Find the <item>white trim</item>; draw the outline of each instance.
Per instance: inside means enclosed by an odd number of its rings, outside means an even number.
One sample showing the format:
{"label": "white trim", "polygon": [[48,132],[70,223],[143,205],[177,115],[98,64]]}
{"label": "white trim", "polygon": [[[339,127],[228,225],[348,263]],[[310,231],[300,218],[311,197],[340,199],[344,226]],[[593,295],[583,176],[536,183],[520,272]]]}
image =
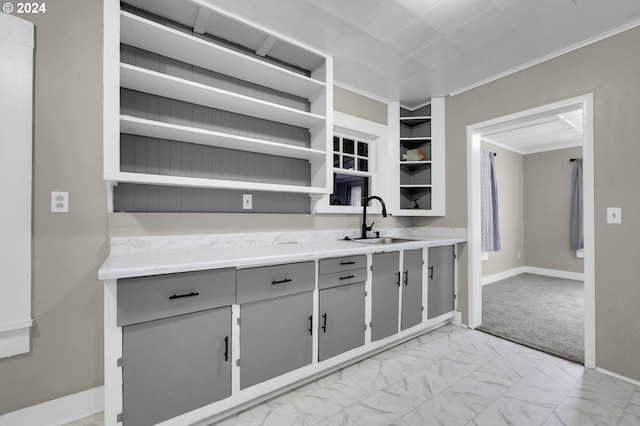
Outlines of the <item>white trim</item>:
{"label": "white trim", "polygon": [[599,372],[610,376],[619,379],[637,386],[640,386],[640,381],[618,374],[602,368],[596,366],[595,370]]}
{"label": "white trim", "polygon": [[494,274],[482,277],[482,283],[481,281],[482,286],[490,284],[501,280],[506,279],[525,273],[525,268],[527,268],[523,266],[504,271]]}
{"label": "white trim", "polygon": [[546,276],[566,279],[573,280],[584,281],[585,277],[584,273],[566,271],[535,267],[525,266],[524,268],[524,272],[533,274]]}
{"label": "white trim", "polygon": [[0,416],[0,425],[5,426],[39,426],[43,425],[54,426],[64,425],[79,419],[90,416],[103,411],[104,407],[104,387],[102,386],[77,393],[28,407]]}
{"label": "white trim", "polygon": [[12,323],[0,324],[0,358],[4,358],[30,352],[30,327],[32,326],[33,320],[31,319]]}
{"label": "white trim", "polygon": [[33,319],[29,319],[27,320],[11,323],[0,324],[0,333],[3,333],[22,329],[29,328],[31,327],[33,323]]}
{"label": "white trim", "polygon": [[498,126],[505,123],[550,111],[575,106],[582,108],[584,120],[583,125],[584,207],[585,239],[584,281],[585,307],[585,367],[593,369],[596,365],[595,258],[594,156],[593,93],[584,95],[485,121],[467,126],[467,205],[469,253],[468,260],[468,321],[470,329],[478,327],[482,320],[482,309],[480,243],[480,190],[479,186],[480,176],[480,143],[483,130],[490,126]]}
{"label": "white trim", "polygon": [[21,354],[28,353],[30,350],[30,328],[20,328],[14,330],[6,331],[0,334],[0,358],[5,358]]}
{"label": "white trim", "polygon": [[640,25],[640,20],[637,20],[622,26],[568,47],[557,51],[501,73],[495,75],[470,85],[450,92],[448,96],[454,96],[492,82],[547,61],[603,40],[634,28]]}
{"label": "white trim", "polygon": [[567,279],[571,280],[584,281],[584,273],[574,272],[527,266],[523,266],[482,277],[482,286],[506,279],[525,273]]}
{"label": "white trim", "polygon": [[491,138],[483,136],[482,140],[492,145],[494,145],[503,149],[514,152],[521,155],[525,155],[537,153],[545,152],[582,146],[582,137],[577,142],[576,140],[558,143],[554,142],[552,146],[547,145],[539,147],[535,149],[530,149],[524,150],[520,149],[501,143],[493,141]]}

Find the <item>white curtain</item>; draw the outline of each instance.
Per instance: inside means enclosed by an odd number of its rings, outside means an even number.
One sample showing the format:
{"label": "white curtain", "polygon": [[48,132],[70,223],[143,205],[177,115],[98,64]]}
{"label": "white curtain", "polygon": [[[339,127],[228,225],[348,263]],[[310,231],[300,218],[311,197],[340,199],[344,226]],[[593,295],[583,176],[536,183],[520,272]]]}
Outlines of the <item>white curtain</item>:
{"label": "white curtain", "polygon": [[495,168],[494,153],[482,150],[481,155],[481,252],[500,251],[500,236],[498,206],[498,198],[496,176]]}

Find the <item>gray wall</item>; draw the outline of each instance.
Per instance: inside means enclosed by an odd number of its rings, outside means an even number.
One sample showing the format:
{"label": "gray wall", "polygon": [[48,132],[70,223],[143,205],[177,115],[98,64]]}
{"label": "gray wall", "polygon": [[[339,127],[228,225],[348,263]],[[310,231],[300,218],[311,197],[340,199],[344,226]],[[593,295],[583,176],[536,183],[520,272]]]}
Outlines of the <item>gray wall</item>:
{"label": "gray wall", "polygon": [[385,125],[387,124],[387,104],[348,90],[338,86],[334,86],[334,110],[362,118]]}
{"label": "gray wall", "polygon": [[[47,3],[47,14],[19,15],[35,22],[36,33],[34,131],[33,273],[32,310],[36,325],[32,328],[31,353],[0,360],[0,414],[102,385],[103,381],[103,341],[102,332],[103,288],[97,277],[97,269],[107,256],[107,222],[105,189],[102,176],[102,2],[97,0],[58,0]],[[50,213],[50,194],[51,190],[70,191],[70,214]]]}
{"label": "gray wall", "polygon": [[524,227],[525,264],[528,266],[580,273],[584,271],[584,260],[576,257],[575,250],[571,249],[569,244],[572,164],[568,159],[575,158],[582,158],[582,147],[572,148],[524,155],[524,212],[525,216]]}
{"label": "gray wall", "polygon": [[496,178],[498,187],[499,219],[501,238],[501,250],[496,252],[490,252],[487,260],[482,262],[482,275],[486,276],[521,267],[525,265],[524,224],[525,212],[523,180],[524,170],[524,164],[523,155],[514,152],[482,141],[482,149],[497,153],[494,159],[496,170]]}
{"label": "gray wall", "polygon": [[[467,203],[466,184],[466,126],[494,118],[587,93],[594,93],[595,135],[595,194],[596,310],[597,366],[640,381],[640,367],[636,354],[640,352],[640,329],[637,325],[637,302],[640,298],[640,287],[638,280],[640,273],[638,237],[640,233],[640,201],[637,184],[640,179],[640,170],[637,166],[640,150],[637,138],[640,133],[640,72],[640,55],[635,54],[640,43],[640,28],[636,28],[447,99],[446,105],[447,165],[447,217],[439,219],[425,220],[420,222],[441,226],[466,226]],[[467,311],[467,254],[464,246],[460,252],[459,308],[463,310],[465,323]],[[606,210],[607,206],[623,207],[623,225],[606,225]]]}

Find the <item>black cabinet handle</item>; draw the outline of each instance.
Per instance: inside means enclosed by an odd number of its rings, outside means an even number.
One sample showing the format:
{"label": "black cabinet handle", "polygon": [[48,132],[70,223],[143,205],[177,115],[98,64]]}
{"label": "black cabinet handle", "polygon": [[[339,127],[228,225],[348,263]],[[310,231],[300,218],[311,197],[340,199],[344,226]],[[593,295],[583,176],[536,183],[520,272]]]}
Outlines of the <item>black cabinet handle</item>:
{"label": "black cabinet handle", "polygon": [[309,319],[309,327],[308,332],[309,330],[310,335],[312,335],[312,322],[313,316],[310,316]]}
{"label": "black cabinet handle", "polygon": [[285,279],[277,281],[276,280],[272,281],[272,285],[278,284],[287,283],[292,281],[292,279],[285,278]]}
{"label": "black cabinet handle", "polygon": [[346,262],[341,262],[340,265],[352,265],[356,263],[355,261],[350,261]]}
{"label": "black cabinet handle", "polygon": [[225,353],[224,351],[225,362],[229,361],[228,360],[228,344],[229,338],[228,336],[224,338],[225,342]]}
{"label": "black cabinet handle", "polygon": [[177,295],[175,294],[169,297],[169,300],[177,299],[182,298],[190,297],[194,297],[199,295],[199,292],[190,292],[192,293]]}
{"label": "black cabinet handle", "polygon": [[405,286],[408,285],[408,270],[405,270],[404,273],[404,282]]}
{"label": "black cabinet handle", "polygon": [[350,276],[340,277],[339,280],[341,280],[350,279],[356,277],[353,275],[348,275]]}
{"label": "black cabinet handle", "polygon": [[397,272],[397,285],[400,286],[401,277],[401,273],[399,272]]}
{"label": "black cabinet handle", "polygon": [[432,267],[429,267],[429,278],[432,279],[434,278],[434,266],[430,266]]}
{"label": "black cabinet handle", "polygon": [[326,333],[327,318],[327,314],[325,314],[327,313],[323,314],[323,324],[322,328],[324,333]]}

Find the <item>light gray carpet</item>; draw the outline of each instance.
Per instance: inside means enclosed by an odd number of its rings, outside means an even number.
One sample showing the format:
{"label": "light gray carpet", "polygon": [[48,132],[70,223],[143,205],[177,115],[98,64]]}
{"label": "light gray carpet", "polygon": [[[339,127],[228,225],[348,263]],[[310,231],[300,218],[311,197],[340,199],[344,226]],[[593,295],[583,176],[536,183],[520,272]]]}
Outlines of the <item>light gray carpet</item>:
{"label": "light gray carpet", "polygon": [[584,282],[530,274],[522,274],[517,276],[483,286],[483,321],[478,330],[558,356],[584,365]]}

